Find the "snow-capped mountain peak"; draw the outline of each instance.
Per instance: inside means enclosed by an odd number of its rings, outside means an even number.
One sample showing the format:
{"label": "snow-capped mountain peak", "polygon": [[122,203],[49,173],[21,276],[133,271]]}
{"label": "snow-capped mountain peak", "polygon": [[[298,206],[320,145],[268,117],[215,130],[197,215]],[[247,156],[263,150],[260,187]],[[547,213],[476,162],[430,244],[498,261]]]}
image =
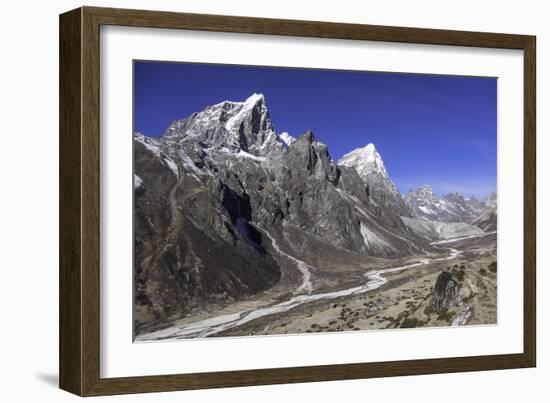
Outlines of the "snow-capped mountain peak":
{"label": "snow-capped mountain peak", "polygon": [[254,105],[258,103],[259,102],[265,102],[265,98],[263,94],[261,93],[254,93],[248,97],[245,101],[244,104],[249,105]]}
{"label": "snow-capped mountain peak", "polygon": [[240,108],[243,107],[247,109],[253,108],[256,104],[260,103],[265,104],[265,96],[261,93],[252,93],[248,98],[243,101],[238,101],[226,100],[213,105],[206,107],[214,109],[223,108],[227,108],[228,105],[232,106],[236,108]]}
{"label": "snow-capped mountain peak", "polygon": [[267,128],[273,130],[269,117],[267,108],[263,94],[254,93],[243,102],[233,102],[234,108],[230,111],[233,113],[226,113],[226,122],[225,126],[228,131],[235,132],[239,130],[240,126],[247,117],[254,113],[253,109],[257,108],[257,112],[259,112],[260,118],[262,120],[266,119],[266,124]]}
{"label": "snow-capped mountain peak", "polygon": [[285,148],[287,148],[293,143],[296,141],[296,138],[292,136],[287,132],[282,132],[284,133],[279,134],[279,138],[281,139],[285,146]]}
{"label": "snow-capped mountain peak", "polygon": [[356,149],[346,154],[339,160],[338,164],[344,166],[355,167],[361,177],[369,174],[376,173],[380,174],[385,177],[388,177],[388,175],[383,161],[374,144],[370,143],[364,147]]}
{"label": "snow-capped mountain peak", "polygon": [[365,151],[371,153],[376,152],[376,149],[374,144],[373,143],[370,143],[363,147],[364,152]]}
{"label": "snow-capped mountain peak", "polygon": [[285,145],[284,139],[280,138],[273,127],[264,95],[260,93],[254,93],[242,102],[224,101],[207,107],[202,111],[193,113],[189,117],[173,122],[162,136],[169,141],[180,143],[190,141],[194,143],[200,142],[208,148],[225,149],[237,153],[241,150],[252,155],[262,157],[274,152],[284,151]]}
{"label": "snow-capped mountain peak", "polygon": [[339,160],[338,165],[353,168],[355,169],[366,186],[369,198],[380,205],[393,205],[401,215],[410,215],[410,210],[403,196],[392,181],[387,173],[383,159],[377,150],[374,144],[370,143],[365,146],[354,150],[346,154]]}

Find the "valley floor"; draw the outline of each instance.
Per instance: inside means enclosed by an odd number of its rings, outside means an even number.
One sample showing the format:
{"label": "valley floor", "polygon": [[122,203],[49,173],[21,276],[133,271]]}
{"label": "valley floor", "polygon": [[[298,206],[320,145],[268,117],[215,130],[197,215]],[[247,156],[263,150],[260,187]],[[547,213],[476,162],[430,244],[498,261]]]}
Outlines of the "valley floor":
{"label": "valley floor", "polygon": [[[342,284],[336,291],[319,289],[310,293],[303,292],[282,295],[279,287],[264,293],[253,299],[233,304],[217,312],[210,312],[176,321],[167,327],[137,335],[135,341],[153,341],[215,336],[239,336],[326,332],[400,328],[490,324],[497,324],[497,278],[496,267],[490,269],[490,264],[496,261],[496,233],[491,233],[432,244],[437,253],[409,257],[405,260],[380,260],[375,267],[364,270],[363,277],[351,276],[353,283]],[[440,273],[447,269],[462,270],[473,294],[454,307],[443,312],[435,312],[432,306],[432,294],[434,285]],[[303,273],[310,274],[305,263],[297,260],[293,262]],[[279,247],[272,238],[274,248]]]}

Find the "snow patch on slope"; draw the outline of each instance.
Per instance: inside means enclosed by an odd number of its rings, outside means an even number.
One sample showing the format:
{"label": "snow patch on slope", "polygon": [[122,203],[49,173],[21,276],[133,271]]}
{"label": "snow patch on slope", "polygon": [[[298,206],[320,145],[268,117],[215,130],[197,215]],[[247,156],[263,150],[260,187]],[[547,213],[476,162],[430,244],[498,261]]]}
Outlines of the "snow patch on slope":
{"label": "snow patch on slope", "polygon": [[164,158],[164,161],[166,164],[174,174],[177,177],[175,178],[179,178],[179,172],[177,164],[172,160],[169,158]]}
{"label": "snow patch on slope", "polygon": [[140,134],[136,133],[134,137],[134,139],[140,143],[148,150],[153,153],[156,157],[160,157],[161,155],[161,150],[159,146],[155,140],[153,139]]}
{"label": "snow patch on slope", "polygon": [[263,231],[267,236],[270,240],[274,249],[280,254],[286,257],[292,261],[296,264],[297,268],[302,274],[302,283],[295,291],[296,294],[299,294],[305,291],[309,295],[313,289],[311,279],[311,273],[309,269],[310,267],[305,262],[294,257],[288,254],[281,250],[280,246],[271,234],[262,228],[257,225],[255,226]]}
{"label": "snow patch on slope", "polygon": [[284,132],[280,134],[279,137],[285,146],[285,148],[287,148],[293,143],[296,141],[296,138],[292,136],[287,132]]}
{"label": "snow patch on slope", "polygon": [[190,175],[196,179],[200,182],[202,180],[199,178],[206,174],[212,174],[209,172],[204,172],[199,169],[195,164],[191,158],[183,151],[180,151],[180,161],[183,167],[188,169],[189,171],[190,169]]}
{"label": "snow patch on slope", "polygon": [[143,181],[138,175],[134,174],[134,189],[138,189],[142,187],[143,185]]}
{"label": "snow patch on slope", "polygon": [[371,250],[393,250],[393,248],[387,241],[377,234],[371,230],[368,226],[361,222],[360,227],[360,232],[363,238],[364,244]]}
{"label": "snow patch on slope", "polygon": [[241,104],[239,112],[227,120],[225,127],[229,132],[234,133],[237,131],[242,122],[245,118],[250,110],[259,102],[264,100],[263,94],[254,93]]}
{"label": "snow patch on slope", "polygon": [[239,152],[235,154],[237,157],[242,158],[246,158],[254,160],[260,162],[265,162],[266,160],[266,158],[257,156],[254,155],[242,150],[239,150]]}

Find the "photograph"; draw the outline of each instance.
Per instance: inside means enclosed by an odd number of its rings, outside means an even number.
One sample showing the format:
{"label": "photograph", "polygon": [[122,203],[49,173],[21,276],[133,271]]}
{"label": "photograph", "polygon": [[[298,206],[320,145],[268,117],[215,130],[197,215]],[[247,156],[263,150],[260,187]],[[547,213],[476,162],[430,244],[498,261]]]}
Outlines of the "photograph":
{"label": "photograph", "polygon": [[2,333],[0,402],[76,403],[90,397],[100,403],[292,403],[333,403],[345,398],[420,403],[547,403],[549,370],[550,300],[550,247],[550,151],[550,81],[544,72],[550,70],[550,25],[544,2],[456,2],[451,8],[436,1],[344,2],[174,1],[29,1],[5,2],[2,35],[3,154],[0,160],[2,180]]}
{"label": "photograph", "polygon": [[133,143],[133,178],[128,177],[128,186],[133,186],[133,343],[168,341],[214,337],[237,337],[383,330],[393,332],[414,328],[497,325],[497,82],[497,77],[421,74],[292,67],[194,63],[151,60],[133,60],[133,133],[117,133]]}

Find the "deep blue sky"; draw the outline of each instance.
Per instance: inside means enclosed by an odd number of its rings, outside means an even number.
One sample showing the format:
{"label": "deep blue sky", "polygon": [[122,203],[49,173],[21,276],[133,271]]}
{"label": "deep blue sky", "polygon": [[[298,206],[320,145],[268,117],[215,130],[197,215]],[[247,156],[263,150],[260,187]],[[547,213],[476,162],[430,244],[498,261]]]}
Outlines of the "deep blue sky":
{"label": "deep blue sky", "polygon": [[176,63],[134,62],[134,130],[150,136],[159,136],[173,120],[180,119],[224,100],[242,101],[255,92],[264,94],[274,126],[278,132],[286,131],[295,137],[310,128],[319,140],[327,144],[333,159],[338,159],[347,152],[373,142],[380,153],[393,180],[403,193],[424,184],[430,184],[436,193],[440,195],[455,191],[468,195],[483,197],[496,188],[497,79],[493,78],[318,70]]}

